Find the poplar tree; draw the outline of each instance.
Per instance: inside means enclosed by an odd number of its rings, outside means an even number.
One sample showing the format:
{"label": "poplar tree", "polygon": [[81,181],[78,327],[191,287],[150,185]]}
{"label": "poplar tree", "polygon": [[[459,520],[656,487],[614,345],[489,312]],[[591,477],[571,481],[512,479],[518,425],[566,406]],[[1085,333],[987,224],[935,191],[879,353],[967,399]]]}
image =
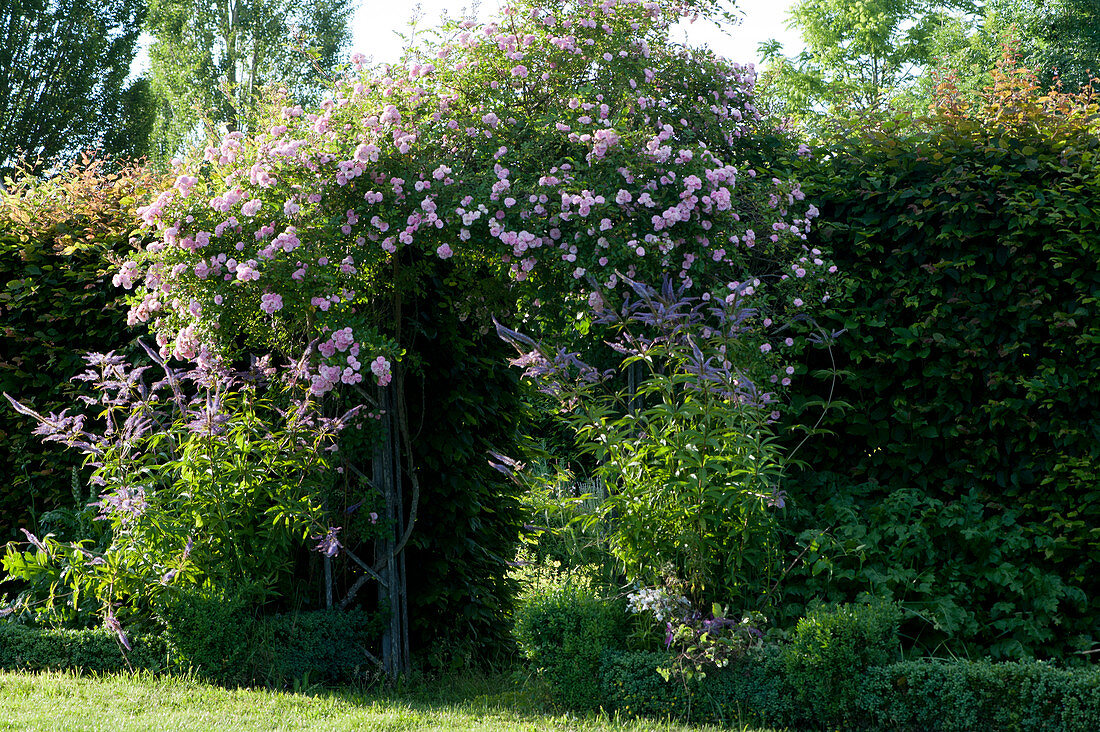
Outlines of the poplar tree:
{"label": "poplar tree", "polygon": [[163,162],[184,149],[187,144],[198,142],[219,126],[246,132],[257,111],[265,89],[283,88],[299,102],[315,102],[324,87],[326,76],[340,62],[340,54],[350,39],[346,24],[354,6],[350,0],[151,0],[147,30],[155,39],[149,51],[153,91],[156,98],[156,120],[153,135],[152,157]]}
{"label": "poplar tree", "polygon": [[145,9],[144,0],[0,0],[0,175],[10,172],[20,157],[45,164],[62,161],[90,147],[101,147],[107,134],[114,133],[108,146],[113,154],[141,153],[129,143],[133,136],[124,132],[129,118],[120,111],[139,103],[142,91],[141,83],[126,84]]}

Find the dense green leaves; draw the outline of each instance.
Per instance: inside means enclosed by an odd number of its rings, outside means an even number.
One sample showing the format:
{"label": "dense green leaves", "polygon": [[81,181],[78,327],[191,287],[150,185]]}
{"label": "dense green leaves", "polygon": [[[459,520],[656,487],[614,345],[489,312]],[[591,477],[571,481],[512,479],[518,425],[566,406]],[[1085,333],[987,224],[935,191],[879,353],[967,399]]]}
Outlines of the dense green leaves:
{"label": "dense green leaves", "polygon": [[[43,184],[25,177],[0,200],[0,310],[3,320],[3,336],[0,340],[0,390],[16,395],[44,414],[71,406],[78,391],[68,380],[82,369],[85,351],[123,349],[135,335],[121,326],[126,310],[110,281],[111,260],[130,251],[129,235],[134,225],[134,199],[157,184],[143,171],[126,171],[108,176],[97,163],[85,168],[75,168]],[[30,434],[34,421],[5,407],[0,413],[0,460],[5,465],[8,489],[0,499],[0,541],[16,538],[20,525],[32,528],[36,515],[73,503],[71,470],[80,466],[81,456],[41,442]]]}
{"label": "dense green leaves", "polygon": [[[1002,65],[984,105],[971,109],[949,99],[942,114],[916,129],[897,126],[857,136],[826,151],[805,171],[814,196],[825,201],[821,235],[850,279],[848,296],[833,317],[848,330],[842,367],[850,372],[839,394],[852,408],[824,419],[836,438],[808,443],[802,456],[817,469],[845,474],[837,481],[801,480],[794,498],[815,514],[801,540],[810,547],[806,567],[848,588],[903,600],[923,620],[921,644],[990,648],[995,656],[1058,655],[1089,647],[1096,639],[1100,572],[1100,471],[1100,383],[1095,372],[1100,353],[1095,330],[1100,317],[1098,137],[1086,99],[1040,98],[1034,78]],[[835,564],[815,549],[814,536],[830,537],[861,559]],[[807,579],[791,588],[811,596],[823,585]]]}

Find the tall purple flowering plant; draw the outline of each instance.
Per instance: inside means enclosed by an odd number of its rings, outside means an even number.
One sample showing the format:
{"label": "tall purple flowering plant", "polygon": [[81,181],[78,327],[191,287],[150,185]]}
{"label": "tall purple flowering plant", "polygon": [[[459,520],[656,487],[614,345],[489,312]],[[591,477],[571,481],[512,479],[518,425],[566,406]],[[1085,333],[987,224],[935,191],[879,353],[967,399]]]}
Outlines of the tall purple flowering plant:
{"label": "tall purple flowering plant", "polygon": [[[592,454],[611,497],[603,504],[612,548],[633,583],[656,586],[675,580],[696,604],[717,596],[748,609],[758,604],[777,567],[776,514],[784,504],[779,482],[788,461],[773,432],[781,391],[795,370],[771,343],[775,338],[771,320],[761,309],[751,284],[720,297],[726,289],[695,296],[666,279],[660,289],[626,278],[633,291],[616,310],[597,304],[593,325],[610,329],[609,345],[622,356],[619,368],[601,371],[582,361],[578,354],[547,346],[498,324],[498,333],[521,353],[512,363],[561,404],[563,419],[574,429],[586,451]],[[639,375],[632,390],[618,376],[632,371]]]}
{"label": "tall purple flowering plant", "polygon": [[122,626],[146,621],[169,602],[179,588],[204,584],[249,588],[258,601],[290,578],[296,549],[320,541],[316,548],[330,556],[340,551],[338,528],[330,525],[322,501],[333,472],[330,465],[339,432],[360,418],[355,408],[336,418],[324,418],[310,390],[305,359],[278,370],[262,359],[247,373],[232,373],[217,362],[187,370],[173,368],[153,349],[146,349],[161,377],[153,381],[154,366],[134,367],[116,353],[87,355],[89,369],[75,378],[90,383],[96,396],[87,398],[89,414],[41,414],[5,394],[15,409],[39,422],[35,432],[45,440],[68,445],[85,453],[99,497],[90,505],[107,528],[105,541],[63,541],[52,535],[37,537],[28,533],[29,551],[10,543],[2,562],[8,576],[28,581],[11,609],[48,624],[86,622],[95,615],[122,635]]}

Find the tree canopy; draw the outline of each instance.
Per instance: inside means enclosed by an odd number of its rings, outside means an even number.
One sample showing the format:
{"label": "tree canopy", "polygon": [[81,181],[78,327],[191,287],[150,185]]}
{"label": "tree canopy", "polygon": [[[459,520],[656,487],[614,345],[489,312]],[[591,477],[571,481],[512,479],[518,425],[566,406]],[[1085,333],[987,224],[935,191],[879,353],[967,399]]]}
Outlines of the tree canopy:
{"label": "tree canopy", "polygon": [[989,72],[1001,54],[1002,46],[1009,45],[1015,49],[1024,65],[1039,68],[1039,78],[1044,85],[1050,87],[1056,75],[1064,88],[1071,91],[1086,85],[1092,75],[1100,72],[1100,6],[1092,0],[989,0],[981,17],[972,24],[943,32],[938,40],[947,63],[962,78],[970,80],[967,85],[976,89],[990,80]]}
{"label": "tree canopy", "polygon": [[[46,163],[75,154],[83,148],[99,146],[104,142],[103,133],[121,116],[119,112],[141,95],[140,83],[126,85],[145,8],[144,0],[0,0],[0,121],[0,174],[10,171],[20,156]],[[112,154],[138,152],[129,145],[129,134],[108,141]]]}
{"label": "tree canopy", "polygon": [[801,125],[812,127],[828,115],[849,114],[862,118],[883,112],[889,104],[914,107],[925,96],[919,83],[924,70],[934,61],[938,29],[962,18],[971,18],[977,10],[971,0],[799,0],[790,13],[789,27],[800,29],[806,49],[794,59],[783,55],[781,44],[773,40],[762,45],[766,67],[760,91],[772,111]]}
{"label": "tree canopy", "polygon": [[314,102],[326,74],[337,65],[340,53],[348,41],[347,20],[352,8],[351,0],[314,0],[298,3],[282,0],[151,0],[147,30],[156,38],[150,50],[153,90],[157,98],[157,117],[153,137],[153,157],[163,161],[180,152],[187,142],[199,142],[200,118],[215,125],[224,124],[231,130],[244,130],[256,114],[264,87],[283,86],[299,101]]}

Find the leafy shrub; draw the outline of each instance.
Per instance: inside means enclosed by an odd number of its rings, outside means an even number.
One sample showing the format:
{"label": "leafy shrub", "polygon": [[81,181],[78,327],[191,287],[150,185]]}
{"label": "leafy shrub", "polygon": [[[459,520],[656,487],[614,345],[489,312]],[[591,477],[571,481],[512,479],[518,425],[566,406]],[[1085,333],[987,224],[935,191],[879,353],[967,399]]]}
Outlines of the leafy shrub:
{"label": "leafy shrub", "polygon": [[875,728],[908,731],[978,732],[1006,730],[1057,732],[1089,732],[1100,729],[1100,667],[1066,669],[1039,662],[1016,662],[1004,663],[974,662],[908,661],[870,670],[864,682],[861,704],[868,712]]}
{"label": "leafy shrub", "polygon": [[671,663],[671,654],[658,651],[629,651],[614,649],[603,653],[600,660],[599,681],[602,686],[601,694],[610,706],[628,716],[646,716],[680,718],[688,715],[692,707],[693,693],[698,687],[696,683],[679,679],[668,681],[660,675],[659,669]]}
{"label": "leafy shrub", "polygon": [[305,680],[316,683],[345,683],[363,679],[378,669],[366,646],[373,643],[381,629],[378,619],[359,610],[299,612],[260,617],[255,594],[246,591],[230,594],[224,590],[192,589],[181,593],[161,614],[172,669],[191,671],[208,680],[227,685],[260,683],[278,687]]}
{"label": "leafy shrub", "polygon": [[[1000,655],[1026,655],[1027,651],[1057,655],[1070,638],[1061,632],[1059,608],[1082,603],[1082,591],[1067,574],[1050,574],[1040,565],[1029,565],[1019,558],[1037,552],[1042,535],[1019,515],[991,508],[976,488],[951,500],[915,487],[896,487],[888,492],[875,481],[855,482],[846,476],[822,473],[801,477],[797,484],[799,500],[788,512],[788,526],[801,557],[797,567],[782,581],[777,625],[793,624],[813,601],[835,603],[872,596],[896,602],[909,612],[902,626],[903,644],[931,656],[961,645],[960,639],[982,637],[994,631],[1007,636],[995,643]],[[1030,649],[1012,637],[1034,639]],[[987,602],[994,597],[1004,598],[990,607]]]}
{"label": "leafy shrub", "polygon": [[[1026,70],[1001,66],[984,100],[970,108],[945,89],[939,113],[916,125],[908,118],[858,133],[820,152],[802,170],[806,194],[821,203],[822,219],[814,234],[849,279],[846,295],[833,299],[832,327],[848,329],[839,366],[848,374],[834,394],[853,408],[822,420],[835,436],[807,442],[799,456],[812,466],[843,466],[851,483],[873,487],[862,501],[888,516],[894,491],[905,490],[924,516],[904,565],[927,586],[920,595],[949,600],[928,620],[944,628],[954,652],[992,653],[994,657],[1066,656],[1097,643],[1100,589],[1100,383],[1095,366],[1100,357],[1095,325],[1100,319],[1100,172],[1095,100],[1087,96],[1044,95]],[[802,477],[795,477],[789,490],[793,499],[811,506],[817,497],[799,492]],[[1011,548],[999,547],[998,523],[1011,540]],[[952,562],[958,570],[938,578],[936,568]],[[955,582],[963,576],[975,579],[970,589]],[[971,515],[982,523],[972,530],[966,523]],[[975,614],[964,621],[954,608]]]}
{"label": "leafy shrub", "polygon": [[53,670],[72,669],[84,672],[117,672],[133,669],[165,670],[168,666],[168,650],[164,639],[154,634],[130,635],[131,650],[125,650],[116,634],[104,629],[84,630],[46,629],[11,623],[0,623],[0,668],[8,670]]}
{"label": "leafy shrub", "polygon": [[605,703],[598,680],[601,652],[624,647],[626,636],[626,613],[624,603],[600,598],[588,590],[566,585],[548,589],[525,599],[516,609],[514,634],[522,652],[551,687],[555,700],[566,708],[577,710],[596,709]]}
{"label": "leafy shrub", "polygon": [[824,606],[813,611],[799,621],[784,652],[784,663],[788,682],[808,719],[832,725],[849,726],[858,721],[858,696],[859,680],[871,667],[887,665],[900,659],[898,631],[901,614],[896,606],[882,603],[867,605]]}
{"label": "leafy shrub", "polygon": [[764,357],[774,349],[763,332],[773,321],[765,317],[760,331],[749,325],[763,306],[782,307],[753,297],[753,286],[721,298],[708,293],[696,298],[684,284],[676,288],[666,277],[659,289],[630,280],[637,301],[627,300],[619,311],[599,304],[593,321],[614,333],[609,345],[622,355],[623,376],[636,378],[636,390],[620,389],[612,379],[615,370],[601,372],[574,354],[554,349],[498,324],[496,330],[522,354],[512,363],[525,367],[525,376],[536,379],[541,390],[558,398],[564,418],[599,464],[596,472],[612,487],[601,509],[610,520],[610,548],[626,567],[628,579],[644,584],[662,584],[674,577],[695,602],[715,596],[744,607],[760,596],[776,562],[774,509],[784,504],[777,485],[786,460],[769,426],[777,417],[774,390],[791,382],[781,361]]}
{"label": "leafy shrub", "polygon": [[207,587],[182,589],[176,593],[172,602],[164,605],[159,614],[159,621],[163,624],[172,668],[186,672],[190,671],[207,680],[229,685],[245,684],[251,682],[255,651],[254,638],[256,625],[255,610],[255,594],[245,591],[218,590]]}

